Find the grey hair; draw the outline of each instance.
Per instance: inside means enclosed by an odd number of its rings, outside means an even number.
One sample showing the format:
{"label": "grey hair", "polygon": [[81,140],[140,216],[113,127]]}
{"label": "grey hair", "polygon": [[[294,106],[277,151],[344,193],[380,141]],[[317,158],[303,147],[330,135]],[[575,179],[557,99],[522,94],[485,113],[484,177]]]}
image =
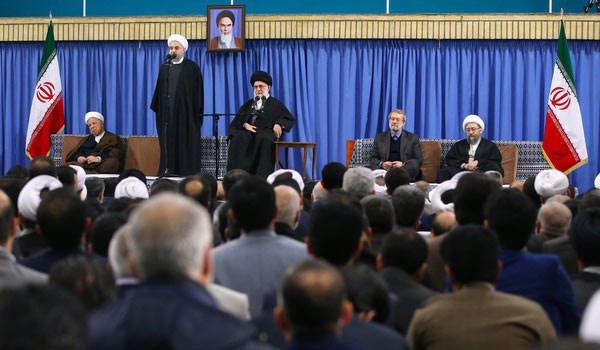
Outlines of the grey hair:
{"label": "grey hair", "polygon": [[320,181],[314,187],[312,193],[312,197],[313,203],[316,202],[321,199],[326,195],[327,195],[328,191],[324,189]]}
{"label": "grey hair", "polygon": [[541,206],[538,212],[537,220],[540,224],[540,232],[548,236],[557,237],[566,233],[571,224],[572,214],[568,207],[562,203],[554,202],[548,202]]}
{"label": "grey hair", "polygon": [[194,201],[176,193],[162,193],[145,202],[134,212],[130,220],[131,226],[130,236],[131,240],[130,250],[143,280],[158,276],[169,277],[185,275],[193,277],[199,276],[203,268],[204,256],[211,243],[212,233],[211,222],[208,212]]}
{"label": "grey hair", "polygon": [[276,222],[281,222],[289,225],[293,228],[297,222],[295,222],[300,206],[300,197],[297,191],[292,188],[291,186],[281,185],[274,188],[276,199],[276,206],[278,210],[278,214],[276,218]]}
{"label": "grey hair", "polygon": [[374,190],[375,180],[374,176],[371,170],[365,167],[358,167],[356,168],[352,168],[345,172],[343,179],[343,184],[342,186],[343,190],[358,197],[360,199],[372,194]]}
{"label": "grey hair", "polygon": [[396,114],[401,114],[404,122],[406,122],[406,113],[401,109],[393,109],[388,115],[388,120],[391,118],[392,114],[393,114],[398,113]]}
{"label": "grey hair", "polygon": [[108,257],[115,279],[124,278],[133,276],[130,268],[128,259],[129,253],[128,244],[127,242],[131,224],[125,224],[118,229],[113,236],[109,244]]}

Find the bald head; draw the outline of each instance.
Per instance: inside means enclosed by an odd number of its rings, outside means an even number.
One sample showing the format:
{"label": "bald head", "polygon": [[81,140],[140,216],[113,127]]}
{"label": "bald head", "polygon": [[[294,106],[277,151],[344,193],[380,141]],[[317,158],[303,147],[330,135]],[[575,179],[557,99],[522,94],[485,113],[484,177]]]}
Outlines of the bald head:
{"label": "bald head", "polygon": [[436,215],[433,222],[432,233],[433,236],[439,236],[444,234],[450,231],[458,226],[454,212],[449,211],[445,211],[440,213]]}
{"label": "bald head", "polygon": [[538,213],[536,228],[539,234],[545,235],[549,237],[558,237],[564,235],[570,227],[572,216],[571,212],[567,206],[558,202],[548,202],[542,205]]}
{"label": "bald head", "polygon": [[300,209],[300,197],[297,191],[288,186],[282,185],[274,188],[276,199],[276,206],[278,210],[278,214],[275,221],[277,222],[284,223],[294,228],[296,225],[299,217]]}

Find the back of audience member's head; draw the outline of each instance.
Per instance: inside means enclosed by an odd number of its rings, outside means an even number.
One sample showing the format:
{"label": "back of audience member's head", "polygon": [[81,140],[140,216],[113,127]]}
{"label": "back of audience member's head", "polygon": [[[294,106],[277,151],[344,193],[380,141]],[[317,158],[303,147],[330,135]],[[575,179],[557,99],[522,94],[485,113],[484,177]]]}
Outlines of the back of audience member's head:
{"label": "back of audience member's head", "polygon": [[534,182],[534,186],[535,190],[542,199],[543,201],[555,195],[565,195],[568,193],[569,185],[569,181],[567,176],[562,172],[558,170],[554,169],[547,169],[539,172],[536,176]]}
{"label": "back of audience member's head", "polygon": [[129,233],[131,226],[130,224],[125,224],[118,229],[113,236],[110,242],[108,253],[108,258],[115,280],[123,278],[131,278],[133,275],[129,262],[129,247],[127,242]]}
{"label": "back of audience member's head", "polygon": [[563,204],[556,202],[547,202],[541,206],[537,214],[536,228],[540,231],[539,232],[549,237],[558,237],[564,235],[570,227],[572,216],[571,212],[568,207]]}
{"label": "back of audience member's head", "polygon": [[541,206],[541,200],[540,195],[536,192],[535,187],[535,181],[536,177],[535,176],[531,176],[525,180],[522,191],[532,202],[536,208],[540,208]]}
{"label": "back of audience member's head", "polygon": [[[29,180],[22,189],[19,194],[17,202],[17,206],[19,211],[19,215],[23,220],[26,227],[34,226],[37,221],[38,210],[41,200],[47,195],[49,191],[62,187],[62,183],[54,177],[46,175],[40,175]],[[71,189],[73,193],[75,192]]]}
{"label": "back of audience member's head", "polygon": [[342,187],[344,191],[353,195],[359,200],[369,195],[374,194],[374,187],[375,183],[374,176],[371,170],[367,168],[363,167],[359,167],[348,169],[345,173],[343,179],[343,183]]}
{"label": "back of audience member's head", "polygon": [[580,259],[584,267],[593,266],[600,266],[600,208],[591,208],[580,212],[574,220],[569,231],[569,237],[571,242],[577,253],[578,258]]}
{"label": "back of audience member's head", "polygon": [[586,209],[596,208],[600,208],[600,189],[595,188],[588,191],[581,196],[578,201],[579,203],[579,210],[582,211]]}
{"label": "back of audience member's head", "polygon": [[149,193],[146,183],[145,185],[142,181],[135,177],[127,177],[118,183],[115,189],[114,198],[121,198],[126,197],[134,199],[140,198],[141,199],[145,199],[149,198]]}
{"label": "back of audience member's head", "polygon": [[72,189],[75,190],[75,186],[77,171],[68,165],[63,165],[56,168],[57,177],[62,184],[63,184],[63,187],[67,187]]}
{"label": "back of audience member's head", "polygon": [[328,192],[323,188],[321,182],[317,183],[313,189],[312,194],[312,201],[313,203],[316,202],[325,196]]}
{"label": "back of audience member's head", "polygon": [[0,190],[0,245],[4,246],[7,242],[9,238],[12,234],[14,229],[14,223],[15,219],[14,210],[10,199],[7,194]]}
{"label": "back of audience member's head", "polygon": [[410,185],[404,185],[395,189],[392,198],[392,204],[394,208],[396,224],[405,227],[416,227],[416,226],[423,211],[425,203],[425,199],[422,191],[415,187]]}
{"label": "back of audience member's head", "polygon": [[311,337],[337,333],[340,326],[340,319],[346,316],[346,296],[344,283],[342,277],[336,268],[321,260],[309,259],[298,264],[289,270],[283,280],[279,295],[278,307],[276,311],[276,319],[279,325],[287,332],[291,333],[293,337]]}
{"label": "back of audience member's head", "polygon": [[385,177],[385,184],[387,188],[388,194],[393,194],[396,188],[401,186],[410,184],[411,179],[409,174],[407,173],[405,169],[399,168],[391,168],[386,172]]}
{"label": "back of audience member's head", "polygon": [[202,206],[211,211],[212,195],[212,189],[210,185],[207,180],[197,175],[188,176],[179,183],[179,192],[185,196],[195,201]]}
{"label": "back of audience member's head", "polygon": [[344,165],[338,162],[329,162],[322,168],[321,173],[321,183],[324,189],[328,191],[330,190],[342,188],[344,175],[347,169]]}
{"label": "back of audience member's head", "polygon": [[178,192],[179,190],[179,185],[176,181],[166,178],[161,178],[153,182],[150,188],[150,196],[154,196],[160,193],[165,192]]}
{"label": "back of audience member's head", "polygon": [[578,214],[579,210],[579,201],[576,199],[570,199],[566,201],[563,204],[568,207],[571,212],[573,220]]}
{"label": "back of audience member's head", "polygon": [[216,225],[217,229],[221,236],[223,242],[231,241],[240,237],[241,235],[241,231],[239,226],[235,220],[229,215],[230,207],[229,202],[225,202],[218,207],[215,212],[218,222]]}
{"label": "back of audience member's head", "polygon": [[121,182],[122,180],[127,178],[130,177],[134,177],[138,179],[144,183],[146,186],[147,184],[147,180],[146,176],[142,171],[137,169],[130,168],[128,169],[124,169],[119,176],[117,182]]}
{"label": "back of audience member's head", "polygon": [[100,203],[97,199],[88,197],[84,202],[85,208],[85,216],[89,218],[92,224],[100,215],[101,215],[107,212],[107,208]]}
{"label": "back of audience member's head", "polygon": [[26,184],[26,180],[21,178],[12,178],[4,177],[0,179],[0,189],[7,194],[10,199],[13,210],[14,215],[17,216],[18,212],[18,198],[21,191]]}
{"label": "back of audience member's head", "polygon": [[443,259],[446,265],[450,269],[455,282],[462,285],[474,282],[486,282],[495,284],[498,273],[498,261],[499,257],[498,248],[498,241],[495,235],[490,231],[479,225],[465,225],[459,227],[448,233],[442,242],[440,250]]}
{"label": "back of audience member's head", "polygon": [[123,198],[113,198],[109,203],[107,207],[107,212],[114,212],[125,213],[127,212],[129,207],[130,207],[133,200],[131,198],[125,197],[121,197]]}
{"label": "back of audience member's head", "polygon": [[501,173],[495,170],[490,170],[483,173],[495,182],[499,188],[503,186],[503,177]]}
{"label": "back of audience member's head", "polygon": [[368,219],[371,230],[374,235],[383,235],[391,232],[395,223],[395,216],[393,207],[390,201],[386,198],[374,195],[370,195],[363,198],[360,202]]}
{"label": "back of audience member's head", "polygon": [[61,260],[55,263],[49,273],[49,283],[62,288],[68,291],[81,301],[85,308],[90,312],[108,301],[114,299],[116,292],[115,282],[111,272],[108,268],[105,263],[82,256],[73,256]]}
{"label": "back of audience member's head", "polygon": [[98,177],[86,177],[85,182],[85,186],[87,189],[87,198],[95,198],[102,202],[104,197],[105,187],[105,183],[103,179]]}
{"label": "back of audience member's head", "polygon": [[432,234],[434,237],[439,236],[451,231],[458,226],[458,222],[456,220],[455,213],[450,211],[440,213],[436,214],[435,218],[434,218],[432,226]]}
{"label": "back of audience member's head", "polygon": [[118,178],[114,177],[104,178],[105,188],[104,193],[105,197],[114,197],[114,193],[117,185],[119,181]]}
{"label": "back of audience member's head", "polygon": [[290,177],[285,177],[285,175],[276,178],[271,184],[273,188],[277,187],[278,186],[287,186],[293,189],[297,192],[299,196],[302,194],[302,190],[301,190],[299,185],[295,180]]}
{"label": "back of audience member's head", "polygon": [[211,206],[209,207],[213,208],[214,206],[214,202],[216,198],[218,189],[218,181],[216,177],[211,173],[205,171],[201,171],[195,175],[198,176],[205,181],[205,183],[210,187],[211,199],[210,197]]}
{"label": "back of audience member's head", "polygon": [[6,172],[4,177],[11,178],[16,178],[26,180],[28,177],[28,168],[22,165],[14,165]]}
{"label": "back of audience member's head", "polygon": [[357,199],[353,196],[339,190],[334,190],[322,199],[315,203],[311,213],[309,227],[309,243],[312,254],[317,257],[323,259],[336,266],[342,266],[348,264],[351,260],[359,251],[362,232],[362,209]]}
{"label": "back of audience member's head", "polygon": [[3,349],[37,350],[42,349],[52,350],[67,349],[88,349],[88,341],[87,319],[85,310],[79,301],[61,289],[45,285],[31,285],[16,289],[8,289],[0,290],[0,343]]}
{"label": "back of audience member's head", "polygon": [[491,230],[497,234],[500,245],[504,248],[515,250],[521,250],[526,244],[528,240],[536,221],[536,208],[530,201],[526,200],[526,195],[519,191],[514,189],[500,190],[491,195],[485,207],[485,216]]}
{"label": "back of audience member's head", "polygon": [[84,204],[72,189],[61,187],[48,193],[42,200],[39,206],[37,214],[37,220],[41,231],[50,246],[56,250],[64,250],[76,248],[81,245],[81,239],[85,226],[86,221]]}
{"label": "back of audience member's head", "polygon": [[115,232],[122,226],[126,224],[128,218],[122,213],[108,212],[97,218],[92,225],[89,236],[88,249],[92,252],[107,257],[110,242]]}
{"label": "back of audience member's head", "polygon": [[41,157],[36,157],[31,160],[28,171],[29,175],[29,179],[33,178],[40,175],[48,175],[53,177],[57,177],[56,167],[53,161],[50,157],[40,156]]}
{"label": "back of audience member's head", "polygon": [[179,194],[165,193],[156,196],[140,205],[131,216],[130,221],[131,225],[129,235],[131,244],[129,248],[141,280],[147,280],[155,278],[170,278],[182,276],[186,276],[196,279],[204,274],[207,254],[212,242],[212,231],[208,212],[194,201]]}
{"label": "back of audience member's head", "polygon": [[234,218],[242,230],[247,233],[250,231],[268,229],[276,214],[275,193],[273,189],[265,180],[255,176],[251,176],[242,179],[235,184],[231,189],[229,193],[229,201]]}
{"label": "back of audience member's head", "polygon": [[390,309],[389,289],[384,279],[376,272],[371,268],[365,265],[344,266],[341,271],[346,287],[348,300],[353,305],[354,313],[359,314],[361,318],[380,323],[385,323],[389,315]]}
{"label": "back of audience member's head", "polygon": [[454,193],[454,209],[457,221],[460,225],[471,224],[483,224],[484,217],[483,208],[489,196],[500,189],[494,181],[482,173],[472,173],[464,174],[458,181]]}
{"label": "back of audience member's head", "polygon": [[310,180],[305,182],[305,186],[302,192],[302,197],[301,195],[303,206],[303,210],[309,213],[312,207],[312,199],[311,201],[313,190],[315,187],[319,182],[320,181]]}
{"label": "back of audience member's head", "polygon": [[390,234],[385,238],[381,255],[381,265],[383,268],[388,267],[393,267],[401,269],[409,275],[413,276],[419,272],[427,260],[428,252],[428,245],[421,235],[417,233],[414,229],[408,228],[404,228]]}
{"label": "back of audience member's head", "polygon": [[231,188],[235,183],[242,179],[246,177],[249,177],[250,175],[247,171],[240,169],[233,169],[231,170],[227,171],[222,180],[222,184],[225,195],[225,198],[228,199],[228,195]]}
{"label": "back of audience member's head", "polygon": [[300,211],[300,197],[296,191],[292,187],[281,185],[274,188],[276,199],[276,204],[278,211],[278,213],[275,221],[277,222],[286,224],[293,228],[296,226],[299,219]]}

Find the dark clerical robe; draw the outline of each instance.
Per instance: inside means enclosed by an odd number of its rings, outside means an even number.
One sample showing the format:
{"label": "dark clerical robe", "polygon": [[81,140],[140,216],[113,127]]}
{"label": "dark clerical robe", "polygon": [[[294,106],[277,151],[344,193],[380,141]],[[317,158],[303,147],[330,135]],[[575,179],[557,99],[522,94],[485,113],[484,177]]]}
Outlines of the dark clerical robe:
{"label": "dark clerical robe", "polygon": [[274,147],[275,135],[273,129],[274,124],[279,124],[282,128],[283,132],[289,132],[295,123],[295,119],[285,105],[280,101],[272,97],[268,97],[265,101],[262,108],[256,112],[256,118],[253,123],[257,128],[257,132],[253,133],[244,129],[243,124],[247,122],[251,123],[253,118],[254,104],[253,98],[249,100],[239,109],[238,114],[230,125],[228,131],[229,145],[227,167],[228,170],[237,169],[242,169],[247,171],[251,174],[257,175],[265,178],[274,171]]}
{"label": "dark clerical robe", "polygon": [[[440,183],[449,179],[459,172],[463,171],[460,165],[467,163],[469,159],[469,151],[470,147],[467,139],[462,139],[454,144],[447,153],[445,159],[446,167],[442,168],[438,175],[438,182]],[[474,156],[474,160],[477,160],[479,164],[476,171],[480,172],[484,172],[492,170],[497,171],[504,175],[503,169],[501,165],[502,161],[502,156],[496,144],[493,142],[482,137]]]}
{"label": "dark clerical robe", "polygon": [[[113,133],[106,131],[98,143],[93,135],[89,135],[78,142],[78,143],[66,156],[65,161],[69,164],[81,165],[87,173],[120,173],[123,163],[123,157],[125,152],[123,143],[120,137]],[[92,156],[98,156],[102,159],[99,163],[87,164],[82,165],[77,163],[77,159],[81,156],[85,157]]]}
{"label": "dark clerical robe", "polygon": [[181,64],[167,65],[161,66],[151,105],[151,109],[156,113],[156,123],[161,149],[159,174],[164,174],[166,167],[170,173],[184,176],[194,174],[200,171],[201,161],[201,147],[200,130],[202,123],[204,103],[203,88],[203,76],[197,64],[185,58]]}

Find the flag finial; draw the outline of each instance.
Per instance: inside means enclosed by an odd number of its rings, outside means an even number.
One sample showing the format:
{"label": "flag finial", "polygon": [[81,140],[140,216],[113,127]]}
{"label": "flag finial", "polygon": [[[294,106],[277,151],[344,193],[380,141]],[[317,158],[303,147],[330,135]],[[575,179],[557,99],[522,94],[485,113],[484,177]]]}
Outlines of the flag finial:
{"label": "flag finial", "polygon": [[561,8],[560,13],[561,22],[563,20],[563,16],[564,12],[563,8]]}
{"label": "flag finial", "polygon": [[53,17],[52,18],[52,13],[50,10],[49,15],[49,20],[52,21]]}

